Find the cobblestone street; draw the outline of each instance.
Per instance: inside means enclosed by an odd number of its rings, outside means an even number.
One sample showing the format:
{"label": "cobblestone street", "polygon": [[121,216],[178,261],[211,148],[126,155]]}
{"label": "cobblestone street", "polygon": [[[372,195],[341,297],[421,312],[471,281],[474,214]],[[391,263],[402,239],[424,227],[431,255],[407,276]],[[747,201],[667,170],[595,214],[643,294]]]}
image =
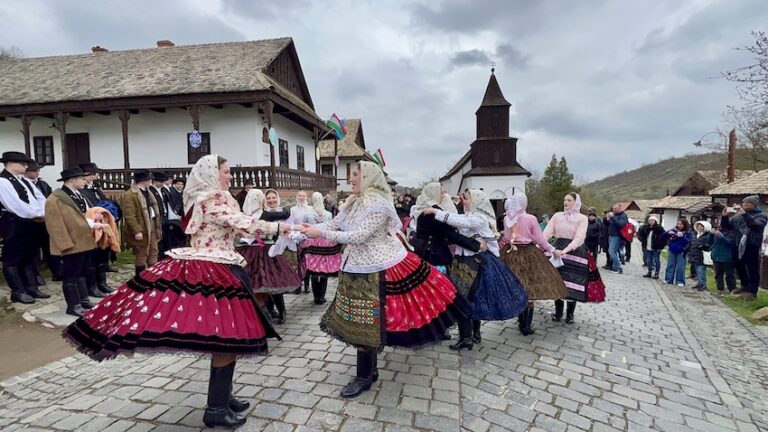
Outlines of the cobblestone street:
{"label": "cobblestone street", "polygon": [[[288,323],[277,327],[284,341],[272,343],[269,357],[239,360],[234,391],[253,403],[242,431],[476,431],[719,431],[755,432],[768,429],[768,333],[742,320],[711,296],[641,278],[640,265],[632,262],[621,276],[603,272],[608,290],[608,302],[596,305],[578,305],[574,325],[551,322],[552,302],[538,302],[534,337],[522,337],[514,321],[483,324],[483,344],[460,354],[450,351],[447,344],[416,351],[386,349],[379,359],[380,379],[369,392],[354,400],[341,400],[337,394],[354,373],[354,351],[322,334],[317,325],[324,307],[312,305],[310,295],[288,296]],[[7,431],[201,431],[209,364],[209,359],[178,355],[137,356],[99,364],[77,355],[0,383],[0,429]]]}

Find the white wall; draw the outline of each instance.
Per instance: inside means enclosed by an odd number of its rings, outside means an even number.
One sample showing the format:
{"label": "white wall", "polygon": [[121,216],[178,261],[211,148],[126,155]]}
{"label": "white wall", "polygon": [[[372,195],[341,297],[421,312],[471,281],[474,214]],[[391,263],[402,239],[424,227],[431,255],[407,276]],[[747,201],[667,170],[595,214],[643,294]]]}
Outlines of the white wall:
{"label": "white wall", "polygon": [[[164,114],[146,109],[132,115],[128,123],[130,164],[132,168],[151,168],[188,167],[186,134],[192,130],[191,116],[185,110],[178,108],[168,108]],[[256,109],[233,105],[225,105],[221,110],[206,106],[201,114],[199,131],[211,133],[211,152],[225,156],[233,166],[266,166],[270,165],[269,146],[261,141],[264,124]],[[122,134],[120,120],[114,115],[106,116],[88,112],[81,118],[71,117],[67,125],[67,133],[89,133],[91,160],[106,169],[123,168]],[[306,171],[316,172],[316,158],[312,132],[279,115],[274,115],[274,126],[279,137],[289,142],[289,168],[296,169],[297,163],[296,146],[304,146]],[[53,136],[55,165],[46,167],[40,173],[49,181],[56,179],[63,166],[59,132],[51,127],[53,120],[43,117],[34,117],[30,129],[30,136]],[[0,122],[0,151],[25,151],[20,119],[6,118],[5,122]],[[279,152],[276,144],[275,149],[276,164],[279,164]]]}
{"label": "white wall", "polygon": [[665,230],[669,230],[675,227],[682,214],[681,210],[665,209],[660,212],[661,219],[660,223]]}
{"label": "white wall", "polygon": [[462,178],[465,173],[471,169],[471,160],[468,160],[456,173],[447,179],[441,182],[446,192],[451,195],[457,195],[464,190],[467,186],[462,184]]}
{"label": "white wall", "polygon": [[462,184],[462,177],[464,173],[470,170],[471,163],[469,161],[458,171],[453,176],[441,182],[447,193],[452,195],[456,195],[462,192],[466,189],[482,189],[488,194],[490,199],[505,199],[509,197],[516,191],[525,191],[525,180],[528,178],[524,175],[510,176],[474,176],[466,178]]}

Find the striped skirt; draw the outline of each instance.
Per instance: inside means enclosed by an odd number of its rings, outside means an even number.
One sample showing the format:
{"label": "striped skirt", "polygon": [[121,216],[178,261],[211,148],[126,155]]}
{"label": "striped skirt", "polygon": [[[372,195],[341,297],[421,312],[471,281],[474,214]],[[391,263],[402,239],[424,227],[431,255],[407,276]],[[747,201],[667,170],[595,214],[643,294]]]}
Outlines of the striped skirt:
{"label": "striped skirt", "polygon": [[[586,246],[583,245],[578,248],[569,252],[561,256],[564,265],[558,269],[568,292],[567,300],[573,300],[581,302],[587,302],[587,287],[589,283],[589,267],[588,252]],[[556,249],[561,250],[569,245],[572,240],[564,238],[557,238],[554,243]]]}

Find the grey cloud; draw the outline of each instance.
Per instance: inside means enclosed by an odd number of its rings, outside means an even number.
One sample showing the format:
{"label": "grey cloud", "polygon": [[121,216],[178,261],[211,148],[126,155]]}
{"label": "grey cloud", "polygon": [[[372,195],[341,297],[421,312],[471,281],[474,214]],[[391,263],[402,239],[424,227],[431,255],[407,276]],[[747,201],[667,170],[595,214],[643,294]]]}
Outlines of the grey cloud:
{"label": "grey cloud", "polygon": [[455,54],[450,60],[450,65],[461,67],[461,66],[488,65],[490,64],[491,60],[489,53],[485,51],[477,49],[471,49],[473,50],[461,51]]}
{"label": "grey cloud", "polygon": [[505,65],[511,68],[525,68],[528,64],[529,56],[523,54],[516,48],[510,44],[500,44],[496,50],[496,57],[503,61]]}

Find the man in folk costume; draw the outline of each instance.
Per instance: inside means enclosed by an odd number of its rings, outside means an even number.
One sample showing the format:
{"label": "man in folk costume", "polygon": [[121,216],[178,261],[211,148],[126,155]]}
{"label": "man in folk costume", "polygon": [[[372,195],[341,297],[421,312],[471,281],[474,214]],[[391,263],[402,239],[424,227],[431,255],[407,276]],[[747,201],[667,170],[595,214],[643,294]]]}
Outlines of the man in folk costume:
{"label": "man in folk costume", "polygon": [[175,213],[182,218],[185,216],[184,211],[183,194],[186,181],[182,178],[175,178],[172,183],[172,187],[170,189],[172,207]]}
{"label": "man in folk costume", "polygon": [[164,178],[162,187],[160,189],[161,194],[166,210],[167,215],[163,225],[163,237],[167,250],[170,250],[178,247],[182,247],[186,245],[186,237],[183,231],[182,226],[183,209],[181,208],[182,202],[180,199],[177,204],[173,193],[175,190],[172,186],[173,179],[166,173],[162,173]]}
{"label": "man in folk costume", "polygon": [[27,304],[34,303],[36,298],[49,298],[50,296],[40,291],[37,285],[37,273],[34,267],[34,242],[28,241],[29,232],[35,230],[33,225],[42,221],[45,201],[40,191],[22,176],[31,160],[22,152],[4,152],[0,161],[4,165],[4,169],[0,174],[0,234],[3,238],[2,259],[3,273],[11,291],[11,301]]}
{"label": "man in folk costume", "polygon": [[86,184],[84,173],[79,167],[62,170],[60,180],[64,183],[61,189],[56,189],[45,202],[45,221],[50,237],[50,246],[52,253],[62,257],[62,289],[67,306],[66,314],[82,317],[85,309],[94,307],[88,300],[87,283],[92,281],[94,275],[90,271],[92,261],[95,256],[96,243],[94,239],[93,229],[104,229],[104,224],[87,219],[85,214],[89,207],[86,198],[79,192]]}
{"label": "man in folk costume", "polygon": [[[112,252],[110,248],[105,248],[97,247],[94,251],[94,255],[88,271],[93,273],[94,277],[88,281],[94,280],[96,285],[89,283],[88,290],[91,296],[98,297],[102,297],[114,291],[108,284],[106,274],[109,269],[109,265]],[[85,175],[85,186],[78,191],[86,198],[89,208],[104,205],[103,203],[110,201],[108,197],[95,182],[99,179],[99,167],[94,163],[89,162],[78,164]]]}
{"label": "man in folk costume", "polygon": [[248,192],[254,188],[254,182],[250,177],[244,180],[243,186],[245,187],[234,197],[242,209]]}
{"label": "man in folk costume", "polygon": [[[34,237],[35,245],[34,258],[37,264],[39,264],[41,250],[42,252],[42,257],[52,274],[52,281],[61,281],[61,258],[50,254],[50,239],[44,223],[38,223],[34,225]],[[50,197],[52,190],[51,186],[40,177],[40,166],[37,162],[33,161],[28,164],[27,170],[24,174],[25,179],[34,185],[41,193],[44,198]],[[46,283],[38,273],[38,285],[43,285]]]}
{"label": "man in folk costume", "polygon": [[168,215],[168,204],[166,197],[163,193],[163,186],[168,179],[166,174],[164,172],[156,171],[151,171],[152,180],[152,184],[148,189],[157,203],[159,213],[159,217],[161,220],[161,227],[162,237],[158,244],[159,255],[159,259],[163,259],[165,257],[165,253],[171,248],[168,243],[169,239],[168,232]]}
{"label": "man in folk costume", "polygon": [[125,239],[135,255],[135,269],[138,276],[148,265],[152,265],[158,261],[158,243],[162,237],[161,228],[162,217],[159,210],[157,201],[149,190],[151,179],[150,173],[145,170],[133,172],[133,183],[129,190],[123,195],[123,205],[125,233]]}

